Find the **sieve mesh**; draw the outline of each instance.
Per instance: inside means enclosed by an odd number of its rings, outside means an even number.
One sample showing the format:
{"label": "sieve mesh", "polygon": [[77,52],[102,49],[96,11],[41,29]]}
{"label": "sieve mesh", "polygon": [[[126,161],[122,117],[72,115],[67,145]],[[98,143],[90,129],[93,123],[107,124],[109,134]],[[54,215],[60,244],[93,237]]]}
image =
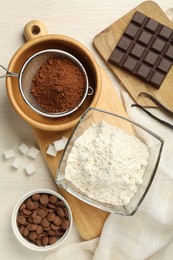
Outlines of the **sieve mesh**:
{"label": "sieve mesh", "polygon": [[[75,57],[68,53],[64,51],[59,50],[49,49],[50,50],[45,50],[37,53],[35,54],[26,61],[21,70],[19,76],[19,87],[22,95],[26,103],[36,112],[44,116],[49,117],[60,117],[65,116],[72,113],[78,109],[81,106],[85,99],[88,93],[88,79],[87,74],[83,66]],[[65,58],[69,60],[79,67],[83,74],[86,82],[86,85],[84,94],[79,104],[74,108],[70,110],[58,113],[53,113],[49,112],[43,108],[39,105],[34,97],[31,92],[32,81],[35,75],[38,70],[49,58],[53,58],[54,57]]]}

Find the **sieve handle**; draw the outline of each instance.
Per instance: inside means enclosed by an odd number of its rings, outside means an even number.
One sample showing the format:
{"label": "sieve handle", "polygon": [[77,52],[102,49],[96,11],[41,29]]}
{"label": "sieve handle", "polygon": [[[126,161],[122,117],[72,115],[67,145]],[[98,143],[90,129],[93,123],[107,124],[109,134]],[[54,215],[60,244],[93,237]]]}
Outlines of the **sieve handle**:
{"label": "sieve handle", "polygon": [[92,95],[94,92],[93,88],[90,86],[88,88],[88,96]]}
{"label": "sieve handle", "polygon": [[48,32],[46,26],[39,20],[33,20],[29,22],[25,25],[24,30],[24,35],[27,41],[29,41],[38,37],[43,36],[48,34]]}
{"label": "sieve handle", "polygon": [[0,63],[0,67],[7,72],[6,73],[5,75],[1,75],[0,78],[1,78],[12,76],[17,77],[20,75],[18,73],[12,72],[11,72],[2,65]]}

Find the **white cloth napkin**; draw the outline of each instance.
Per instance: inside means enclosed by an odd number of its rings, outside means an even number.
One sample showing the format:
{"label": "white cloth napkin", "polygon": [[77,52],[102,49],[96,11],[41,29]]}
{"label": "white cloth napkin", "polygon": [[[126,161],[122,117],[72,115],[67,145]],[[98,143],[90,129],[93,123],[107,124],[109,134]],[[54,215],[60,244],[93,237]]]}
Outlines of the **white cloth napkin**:
{"label": "white cloth napkin", "polygon": [[47,257],[46,258],[45,260],[84,260],[92,260],[95,253],[99,238],[97,238],[92,240],[69,245],[62,248],[55,253],[52,254]]}
{"label": "white cloth napkin", "polygon": [[[138,108],[136,107],[130,107],[134,102],[125,90],[122,87],[121,91],[122,101],[123,101],[129,118],[141,124],[157,134],[164,139],[164,146],[159,166],[155,178],[147,195],[139,209],[134,216],[128,217],[110,214],[104,225],[100,238],[84,242],[73,244],[63,247],[55,253],[48,256],[45,260],[128,260],[173,260],[173,130],[161,124],[150,117]],[[173,118],[170,118],[157,109],[152,109],[152,113],[173,125]],[[166,13],[171,20],[173,20],[173,9],[166,10]]]}

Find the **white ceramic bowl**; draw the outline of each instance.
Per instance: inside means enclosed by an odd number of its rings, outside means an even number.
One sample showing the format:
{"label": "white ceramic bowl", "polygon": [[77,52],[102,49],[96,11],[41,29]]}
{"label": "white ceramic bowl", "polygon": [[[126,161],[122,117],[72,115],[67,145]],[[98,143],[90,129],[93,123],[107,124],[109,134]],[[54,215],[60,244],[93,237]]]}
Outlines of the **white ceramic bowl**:
{"label": "white ceramic bowl", "polygon": [[[46,189],[38,189],[29,192],[19,199],[14,208],[12,214],[12,228],[15,235],[18,241],[25,247],[34,251],[43,252],[53,250],[55,249],[61,244],[65,241],[70,233],[72,225],[72,215],[71,210],[66,200],[58,193],[54,191]],[[17,222],[18,211],[22,203],[28,198],[34,194],[38,194],[36,193],[41,193],[53,195],[55,196],[62,201],[63,201],[68,213],[70,224],[66,231],[65,232],[59,240],[55,243],[51,245],[41,246],[39,246],[31,242],[24,237],[20,232],[18,227]]]}

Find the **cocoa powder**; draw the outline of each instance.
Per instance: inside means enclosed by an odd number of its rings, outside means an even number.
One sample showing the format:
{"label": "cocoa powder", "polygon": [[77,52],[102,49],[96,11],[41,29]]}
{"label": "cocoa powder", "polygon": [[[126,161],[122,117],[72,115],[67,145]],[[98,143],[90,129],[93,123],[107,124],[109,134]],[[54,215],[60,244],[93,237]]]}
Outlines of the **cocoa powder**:
{"label": "cocoa powder", "polygon": [[86,82],[85,78],[80,68],[75,64],[68,60],[64,58],[53,57],[48,59],[38,70],[32,81],[31,92],[34,97],[39,105],[44,109],[49,112],[54,113],[62,112],[70,110],[76,107],[80,102],[85,92]]}

